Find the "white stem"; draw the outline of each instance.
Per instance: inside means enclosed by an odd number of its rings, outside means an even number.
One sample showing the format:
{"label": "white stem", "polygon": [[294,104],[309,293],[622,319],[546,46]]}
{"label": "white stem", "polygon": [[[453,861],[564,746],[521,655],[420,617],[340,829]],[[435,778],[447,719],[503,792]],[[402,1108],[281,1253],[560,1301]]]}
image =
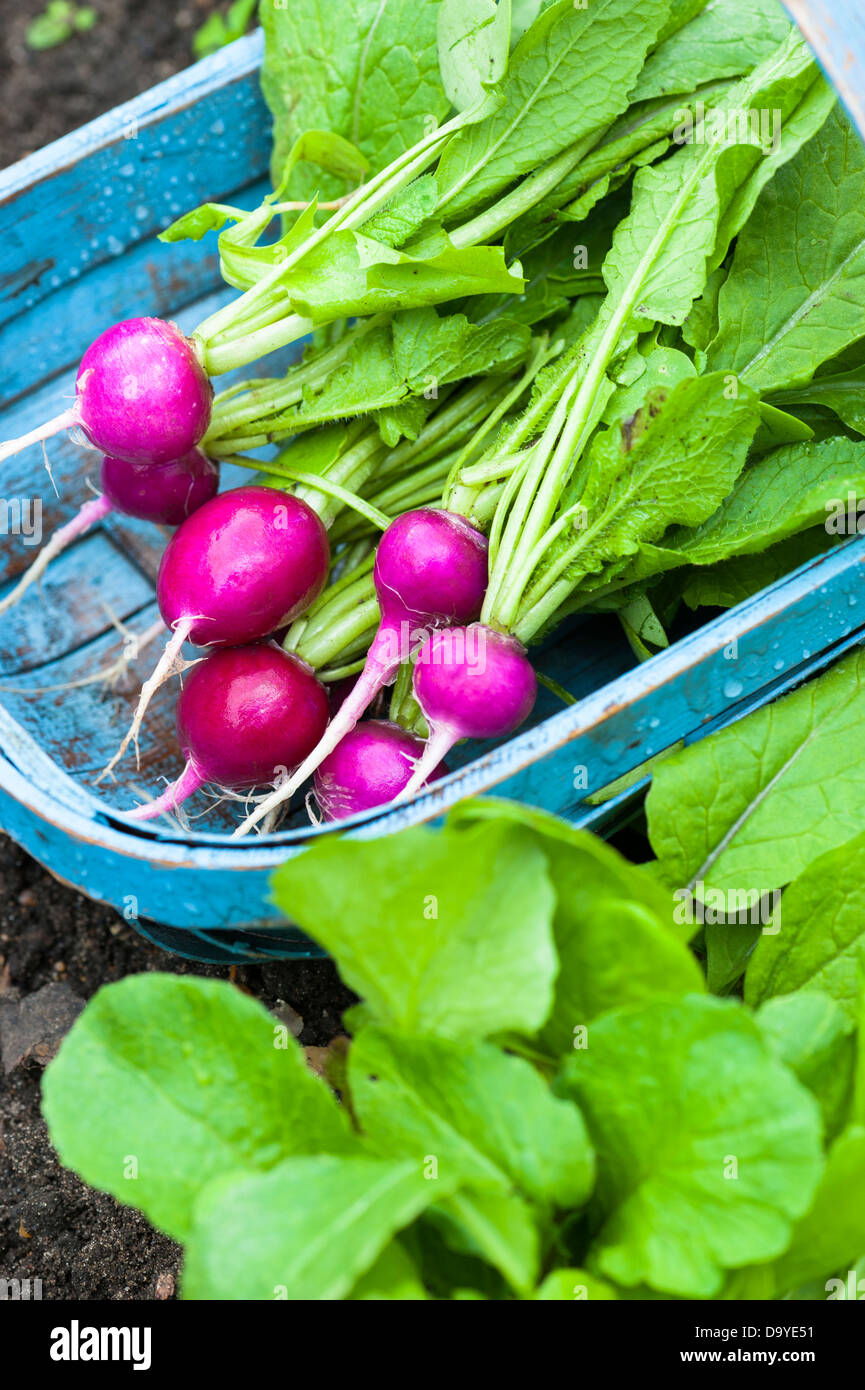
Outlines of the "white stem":
{"label": "white stem", "polygon": [[74,428],[80,424],[77,404],[35,429],[24,435],[0,445],[0,462],[18,453],[31,444],[40,442],[55,435],[65,429]]}
{"label": "white stem", "polygon": [[56,531],[10,593],[0,603],[0,614],[4,613],[18,602],[23,595],[46,571],[50,562],[78,537],[85,533],[112,510],[111,504],[106,497],[100,496],[83,504],[74,518]]}
{"label": "white stem", "polygon": [[393,801],[401,802],[407,799],[423,788],[427,780],[462,735],[447,727],[441,727],[432,731],[423,751],[406,786]]}
{"label": "white stem", "polygon": [[272,793],[261,801],[256,808],[233,833],[233,838],[240,838],[246,835],[254,826],[288,800],[355,726],[378,692],[393,679],[399,667],[402,652],[398,651],[384,662],[378,655],[388,641],[394,650],[393,631],[382,624],[369,651],[365,665],[355,685],[329,724],[319,743],[289,778],[276,787]]}
{"label": "white stem", "polygon": [[186,640],[195,620],[192,616],[179,621],[170,639],[166,645],[158,663],[151,675],[142,686],[138,703],[132,723],[118,750],[96,780],[97,784],[109,774],[124,755],[130,743],[134,741],[136,753],[136,764],[140,765],[138,737],[143,719],[150,702],[157,691],[173,674],[183,644]]}

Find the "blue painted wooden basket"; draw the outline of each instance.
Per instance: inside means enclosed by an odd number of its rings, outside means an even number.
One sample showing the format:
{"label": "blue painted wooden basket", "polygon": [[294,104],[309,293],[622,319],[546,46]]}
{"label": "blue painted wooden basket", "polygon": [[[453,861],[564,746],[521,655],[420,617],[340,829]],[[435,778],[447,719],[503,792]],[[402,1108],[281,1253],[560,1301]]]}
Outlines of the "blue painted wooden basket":
{"label": "blue painted wooden basket", "polygon": [[[154,578],[164,539],[151,527],[115,517],[55,561],[43,585],[3,618],[0,675],[0,825],[56,876],[117,909],[144,934],[183,956],[219,961],[318,954],[300,931],[278,917],[268,895],[271,870],[330,829],[310,827],[302,810],[277,834],[234,845],[217,829],[186,834],[156,825],[134,828],[111,810],[131,807],[128,787],[97,796],[91,783],[128,726],[132,697],[96,684],[73,684],[117,656],[122,639],[117,624],[140,635],[155,619]],[[224,297],[211,240],[162,247],[154,234],[184,210],[210,198],[253,206],[265,190],[270,123],[258,92],[261,35],[252,35],[6,171],[0,179],[0,438],[18,436],[63,409],[74,395],[74,367],[87,344],[114,319],[149,313],[172,318],[190,329]],[[580,698],[566,710],[544,693],[527,730],[469,762],[406,807],[356,818],[353,834],[376,837],[437,817],[461,798],[491,790],[552,810],[581,825],[599,825],[617,813],[626,794],[596,808],[585,797],[679,740],[693,740],[757,707],[828,664],[865,635],[865,539],[857,539],[807,566],[637,668],[615,621],[585,619],[559,634],[540,654],[538,666]],[[865,132],[865,18],[857,1],[791,0],[789,7]],[[22,501],[41,499],[45,535],[71,516],[88,495],[78,446],[60,438],[50,445],[56,493],[35,447],[3,466],[7,531]],[[152,707],[136,787],[152,795],[160,779],[179,771],[170,694]],[[33,557],[24,535],[2,546],[0,581],[8,585]]]}

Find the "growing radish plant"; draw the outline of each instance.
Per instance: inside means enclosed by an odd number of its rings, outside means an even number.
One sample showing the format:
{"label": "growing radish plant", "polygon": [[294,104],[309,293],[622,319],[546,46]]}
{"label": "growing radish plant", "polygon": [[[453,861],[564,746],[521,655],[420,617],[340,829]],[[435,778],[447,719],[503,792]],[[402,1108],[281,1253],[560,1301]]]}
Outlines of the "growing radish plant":
{"label": "growing radish plant", "polygon": [[[90,1002],[46,1072],[43,1109],[61,1160],[91,1184],[134,1206],[184,1247],[184,1298],[316,1299],[630,1301],[822,1300],[844,1296],[865,1241],[865,1127],[856,1071],[862,1040],[862,980],[846,963],[862,954],[859,901],[865,891],[865,836],[849,839],[852,821],[865,815],[862,773],[845,752],[865,727],[865,657],[859,652],[810,685],[658,764],[647,803],[648,840],[635,844],[635,865],[609,845],[543,812],[490,799],[462,805],[442,830],[414,829],[386,838],[320,837],[276,871],[273,893],[288,916],[334,957],[344,983],[361,997],[332,1048],[308,1053],[248,994],[225,982],[148,973],[106,987]],[[784,887],[783,923],[700,925],[698,917],[732,881]],[[818,837],[790,833],[792,804],[822,831]],[[123,1155],[139,1158],[139,1179],[131,1184]],[[738,961],[724,949],[743,942]]]}

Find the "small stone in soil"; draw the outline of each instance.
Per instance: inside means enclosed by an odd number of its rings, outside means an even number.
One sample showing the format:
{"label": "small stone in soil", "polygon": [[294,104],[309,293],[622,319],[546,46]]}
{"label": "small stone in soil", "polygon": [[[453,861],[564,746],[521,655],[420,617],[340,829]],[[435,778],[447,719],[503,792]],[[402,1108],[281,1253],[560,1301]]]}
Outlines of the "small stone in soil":
{"label": "small stone in soil", "polygon": [[8,1074],[23,1061],[31,1059],[44,1066],[56,1053],[62,1040],[84,1007],[84,1002],[76,996],[66,983],[47,984],[19,1002],[10,994],[0,997],[0,1055],[4,1070]]}

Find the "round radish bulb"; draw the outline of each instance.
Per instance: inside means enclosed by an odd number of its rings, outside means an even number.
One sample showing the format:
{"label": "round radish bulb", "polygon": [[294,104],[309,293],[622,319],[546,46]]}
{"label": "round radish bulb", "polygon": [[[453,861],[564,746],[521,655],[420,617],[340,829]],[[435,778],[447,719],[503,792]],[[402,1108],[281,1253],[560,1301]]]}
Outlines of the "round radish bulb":
{"label": "round radish bulb", "polygon": [[537,695],[537,678],[518,640],[477,623],[465,628],[454,628],[433,634],[419,651],[413,677],[414,693],[429,726],[430,736],[411,778],[401,794],[401,799],[417,792],[450,749],[462,738],[494,738],[509,735],[530,715]]}
{"label": "round radish bulb", "polygon": [[[409,782],[413,769],[425,746],[423,740],[390,721],[366,720],[357,724],[319,766],[314,777],[315,798],[326,821],[335,821],[386,804],[397,796]],[[445,773],[446,769],[443,763],[431,775],[430,780]]]}
{"label": "round radish bulb", "polygon": [[304,662],[271,643],[215,650],[191,671],[177,703],[176,724],[181,753],[187,763],[182,774],[160,797],[130,813],[137,820],[151,819],[166,811],[172,811],[205,783],[213,783],[226,790],[239,791],[274,782],[302,761],[324,732],[328,716],[327,692]]}
{"label": "round radish bulb", "polygon": [[50,437],[64,429],[79,426],[96,447],[107,454],[136,462],[162,464],[182,457],[203,438],[210,420],[213,388],[190,340],[172,323],[151,316],[121,321],[101,334],[83,354],[76,380],[76,401],[70,409],[22,437],[0,446],[0,461],[30,444]]}
{"label": "round radish bulb", "polygon": [[126,515],[167,525],[178,525],[195,510],[215,495],[219,481],[219,467],[194,448],[180,459],[160,466],[132,463],[107,456],[102,459],[101,476],[102,494],[83,504],[73,519],[54,533],[16,585],[0,603],[0,615],[11,608],[47,569],[50,563],[66,548],[114,510]]}
{"label": "round radish bulb", "polygon": [[181,458],[159,466],[131,462],[109,456],[103,456],[100,479],[103,494],[114,509],[122,514],[164,525],[177,526],[218,492],[219,466],[197,449],[192,449]]}
{"label": "round radish bulb", "polygon": [[253,485],[224,492],[206,503],[178,528],[165,550],[157,577],[157,595],[161,617],[173,633],[152,675],[144,683],[130,730],[100,778],[108,774],[138,736],[149,701],[175,668],[183,643],[189,640],[200,646],[231,646],[257,641],[294,619],[319,595],[327,579],[330,557],[328,537],[320,518],[306,503],[292,495]]}
{"label": "round radish bulb", "polygon": [[170,628],[186,627],[185,639],[200,645],[227,645],[253,641],[268,635],[297,618],[321,592],[327,579],[330,557],[328,535],[317,513],[295,496],[252,484],[223,493],[204,505],[177,530],[164,552],[157,580],[157,594],[161,615]]}
{"label": "round radish bulb", "polygon": [[321,743],[289,779],[258,807],[234,834],[242,836],[275,807],[293,794],[355,725],[380,690],[393,681],[400,666],[423,639],[429,629],[455,622],[466,623],[479,615],[487,587],[487,539],[460,516],[446,511],[423,508],[404,513],[390,524],[379,541],[374,568],[374,581],[381,615],[379,628],[371,645],[362,671],[332,720]]}

